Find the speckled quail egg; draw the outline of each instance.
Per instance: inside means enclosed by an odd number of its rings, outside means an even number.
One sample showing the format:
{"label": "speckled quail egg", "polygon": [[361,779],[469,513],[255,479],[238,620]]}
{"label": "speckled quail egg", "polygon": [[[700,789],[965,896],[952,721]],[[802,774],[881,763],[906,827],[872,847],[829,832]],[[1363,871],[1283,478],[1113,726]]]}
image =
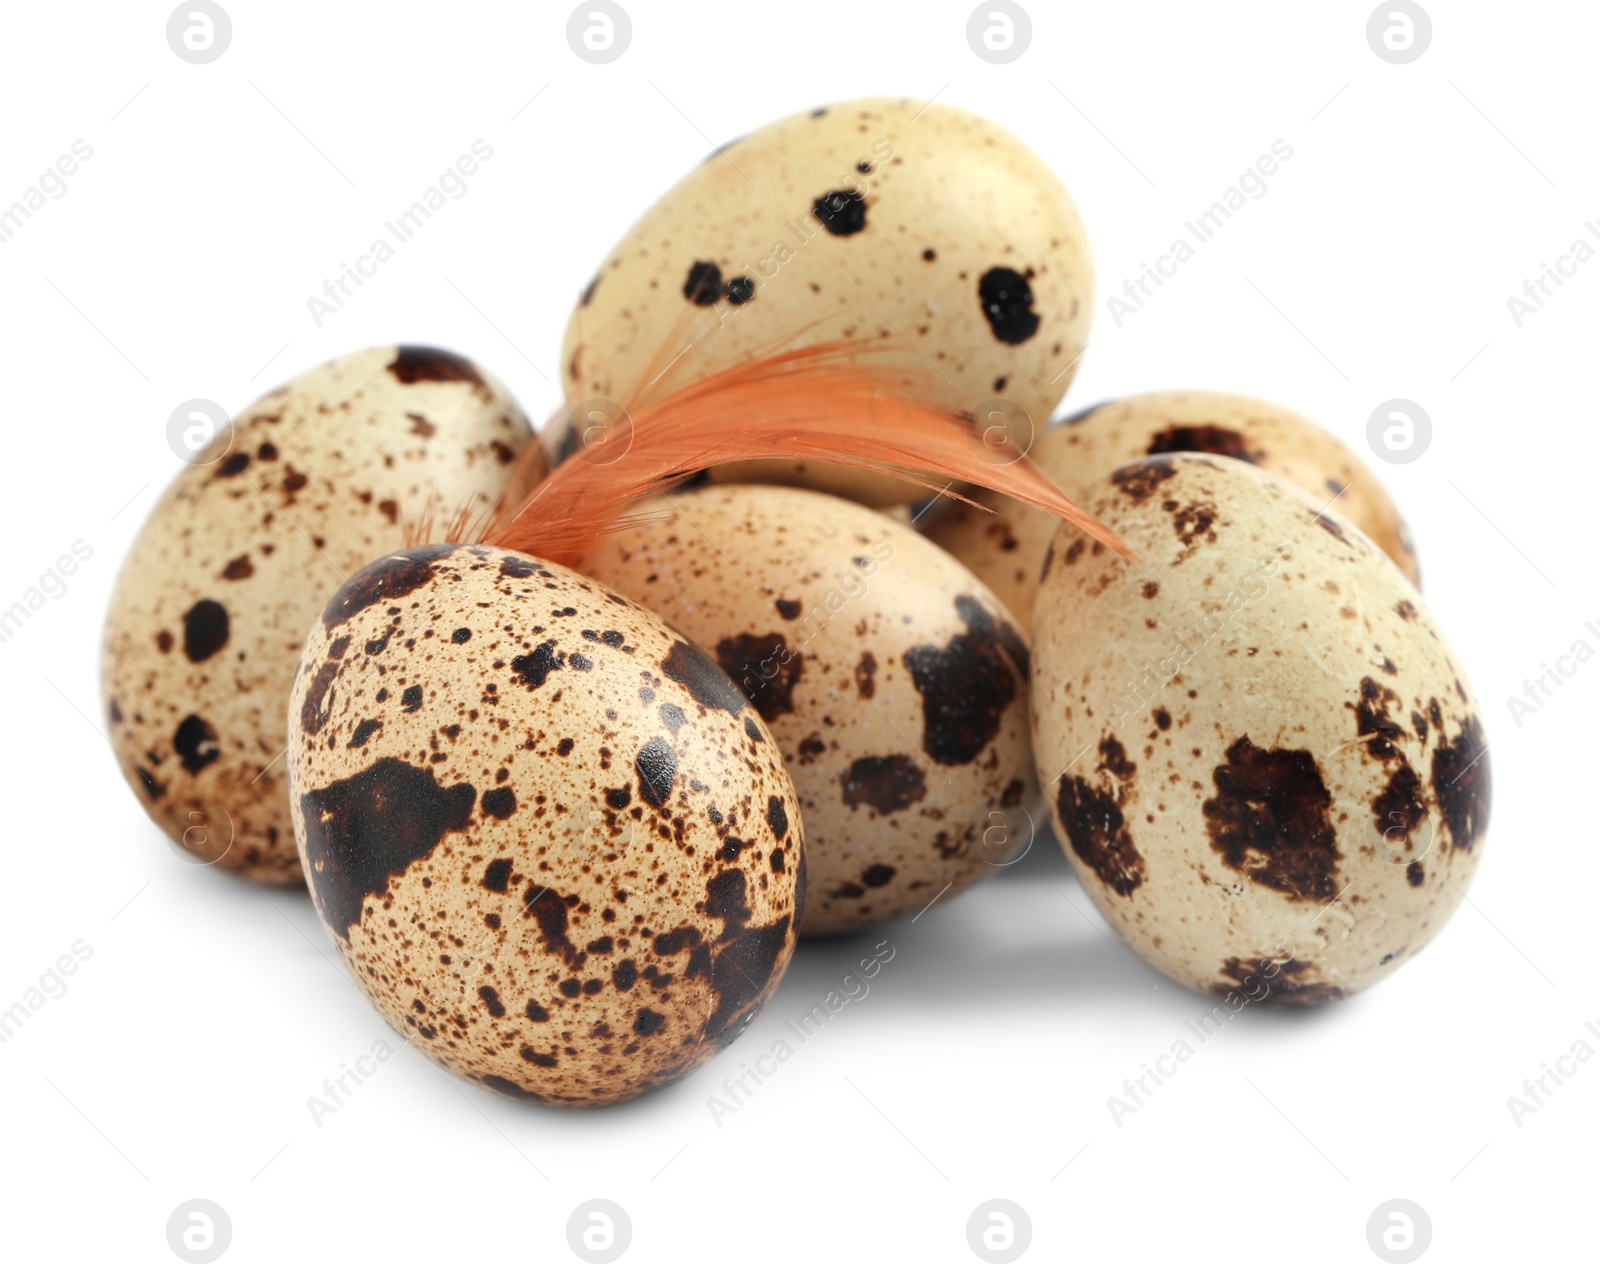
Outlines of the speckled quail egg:
{"label": "speckled quail egg", "polygon": [[172,482],[133,542],[112,594],[103,641],[102,684],[111,737],[131,786],[153,820],[192,857],[267,883],[300,881],[281,763],[288,695],[307,629],[340,583],[371,558],[399,545],[425,520],[492,506],[532,432],[516,402],[487,373],[454,353],[426,347],[389,345],[341,357],[298,376],[245,410]]}
{"label": "speckled quail egg", "polygon": [[[1313,422],[1281,406],[1241,396],[1198,391],[1173,391],[1137,395],[1097,405],[1056,423],[1039,433],[1029,454],[1042,471],[1070,495],[1081,496],[1121,464],[1146,455],[1176,452],[1207,452],[1248,461],[1280,476],[1337,509],[1381,546],[1415,584],[1420,577],[1409,531],[1381,482],[1348,447]],[[1005,601],[1025,630],[1030,628],[1040,565],[1059,520],[1012,500],[978,489],[971,498],[994,512],[988,513],[946,498],[919,522],[925,533],[967,565]]]}
{"label": "speckled quail egg", "polygon": [[917,533],[874,510],[815,491],[735,484],[673,494],[664,506],[668,521],[649,521],[601,539],[579,565],[587,574],[649,606],[712,653],[768,723],[787,763],[806,823],[810,884],[802,930],[809,934],[845,931],[913,913],[974,883],[1009,858],[1030,827],[1021,802],[1031,775],[1027,716],[1028,655],[1004,608],[964,568]]}
{"label": "speckled quail egg", "polygon": [[289,780],[296,836],[315,905],[356,982],[389,1023],[416,1047],[451,1071],[515,1098],[561,1104],[602,1104],[622,1100],[686,1074],[739,1034],[777,984],[795,945],[804,889],[802,826],[794,792],[771,734],[716,662],[645,609],[571,571],[502,549],[433,544],[390,554],[359,571],[330,602],[308,638],[290,704]]}
{"label": "speckled quail egg", "polygon": [[1486,737],[1466,675],[1412,584],[1350,520],[1283,480],[1241,461],[1197,455],[1148,457],[1115,470],[1087,504],[1140,555],[1134,566],[1066,527],[1050,544],[1036,608],[1032,710],[1038,775],[1068,857],[1100,911],[1142,956],[1175,979],[1219,995],[1306,1005],[1349,995],[1393,973],[1437,935],[1462,899],[1481,857],[1492,796]]}
{"label": "speckled quail egg", "polygon": [[[1093,301],[1092,264],[1079,214],[1055,173],[1023,143],[985,119],[939,103],[869,98],[812,110],[778,121],[720,148],[651,206],[606,258],[582,295],[567,328],[562,356],[563,385],[570,400],[607,399],[631,406],[633,394],[669,370],[668,381],[694,377],[776,345],[858,338],[880,341],[973,412],[1001,397],[1041,426],[1065,392],[1088,337]],[[878,506],[919,499],[918,489],[885,475],[818,463],[760,462],[712,471],[713,482],[774,481],[827,490]],[[570,428],[557,426],[546,435],[557,458],[577,443]]]}

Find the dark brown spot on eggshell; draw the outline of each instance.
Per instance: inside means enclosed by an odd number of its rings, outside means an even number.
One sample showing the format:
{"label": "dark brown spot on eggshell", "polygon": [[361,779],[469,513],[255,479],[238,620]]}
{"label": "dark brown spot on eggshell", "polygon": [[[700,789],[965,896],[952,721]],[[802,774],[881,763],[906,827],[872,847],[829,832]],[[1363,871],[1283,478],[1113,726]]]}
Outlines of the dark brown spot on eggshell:
{"label": "dark brown spot on eggshell", "polygon": [[526,1088],[497,1074],[484,1074],[480,1082],[490,1089],[517,1100],[533,1103],[543,1103],[549,1100],[545,1095]]}
{"label": "dark brown spot on eggshell", "polygon": [[477,794],[470,783],[441,787],[432,772],[386,757],[353,776],[302,796],[300,804],[310,885],[325,921],[347,940],[350,928],[360,921],[365,897],[383,895],[391,878],[434,850],[446,833],[465,829]]}
{"label": "dark brown spot on eggshell", "polygon": [[1452,741],[1441,743],[1433,753],[1431,783],[1453,846],[1470,852],[1487,827],[1491,800],[1491,779],[1487,747],[1478,717],[1469,714],[1462,722],[1461,730]]}
{"label": "dark brown spot on eggshell", "polygon": [[1213,504],[1192,503],[1173,510],[1172,524],[1179,541],[1186,546],[1191,546],[1202,539],[1208,543],[1215,543],[1216,537],[1213,527],[1218,512]]}
{"label": "dark brown spot on eggshell", "polygon": [[1427,816],[1421,780],[1410,764],[1402,759],[1390,776],[1384,788],[1372,802],[1374,825],[1391,851],[1402,851],[1411,840],[1414,832]]}
{"label": "dark brown spot on eggshell", "polygon": [[952,638],[943,648],[926,645],[913,647],[901,656],[923,703],[924,727],[922,745],[929,756],[942,765],[960,765],[972,762],[997,735],[1003,714],[1017,696],[1017,668],[1012,665],[989,614],[969,598],[957,598],[956,605],[969,630]]}
{"label": "dark brown spot on eggshell", "polygon": [[696,306],[711,306],[717,301],[721,290],[721,270],[714,261],[697,261],[689,268],[683,287],[683,296]]}
{"label": "dark brown spot on eggshell", "polygon": [[721,1044],[727,1044],[754,1015],[756,1003],[772,977],[788,940],[791,919],[785,917],[778,922],[739,933],[713,957],[712,984],[718,999],[717,1007],[706,1021],[705,1031],[708,1036],[718,1037]]}
{"label": "dark brown spot on eggshell", "polygon": [[905,754],[858,758],[841,777],[843,803],[854,809],[865,804],[883,816],[907,809],[927,796],[926,781],[921,769]]}
{"label": "dark brown spot on eggshell", "polygon": [[665,805],[670,797],[677,766],[677,758],[672,746],[659,736],[648,741],[639,751],[635,760],[635,769],[638,776],[640,796],[658,810]]}
{"label": "dark brown spot on eggshell", "polygon": [[1341,524],[1324,512],[1315,512],[1313,516],[1314,521],[1323,529],[1342,543],[1351,544]]}
{"label": "dark brown spot on eggshell", "polygon": [[994,618],[980,602],[965,594],[955,596],[954,604],[959,616],[974,635],[994,637],[1009,658],[1024,682],[1029,679],[1031,672],[1031,654],[1023,637],[1008,620]]}
{"label": "dark brown spot on eggshell", "polygon": [[1252,1002],[1290,1006],[1307,1006],[1343,999],[1344,989],[1318,979],[1315,966],[1310,962],[1296,958],[1281,961],[1273,958],[1251,963],[1235,957],[1223,962],[1220,972],[1234,982],[1235,987],[1219,984],[1213,988],[1214,995],[1225,997],[1236,990]]}
{"label": "dark brown spot on eggshell", "polygon": [[184,653],[190,662],[198,663],[210,658],[228,643],[230,624],[228,612],[221,603],[208,598],[197,601],[186,613],[184,623]]}
{"label": "dark brown spot on eggshell", "polygon": [[1112,484],[1135,504],[1141,504],[1159,488],[1161,484],[1176,475],[1177,469],[1173,461],[1165,458],[1147,458],[1117,468],[1110,476]]}
{"label": "dark brown spot on eggshell", "polygon": [[735,716],[746,704],[746,698],[713,659],[697,646],[685,641],[677,641],[661,664],[661,669],[667,677],[684,686],[698,703],[708,708],[719,708]]}
{"label": "dark brown spot on eggshell", "polygon": [[1147,450],[1151,456],[1179,452],[1201,452],[1224,456],[1257,464],[1265,457],[1265,452],[1251,449],[1239,431],[1226,427],[1207,424],[1171,426],[1153,436]]}
{"label": "dark brown spot on eggshell", "polygon": [[[329,694],[341,668],[337,659],[329,659],[319,666],[302,701],[300,720],[302,730],[309,735],[318,735],[331,716],[331,701]],[[408,711],[416,708],[407,706]],[[420,704],[420,691],[417,701]]]}
{"label": "dark brown spot on eggshell", "polygon": [[803,658],[790,650],[783,635],[776,633],[761,635],[742,633],[734,637],[721,639],[716,646],[717,660],[727,674],[740,688],[763,719],[770,723],[780,715],[793,711],[793,692],[803,672]]}
{"label": "dark brown spot on eggshell", "polygon": [[1059,781],[1055,807],[1069,846],[1112,892],[1127,898],[1145,881],[1145,862],[1133,840],[1121,806],[1125,805],[1136,770],[1118,739],[1108,735],[1101,740],[1097,772],[1107,774],[1094,780],[1074,775],[1063,775]]}
{"label": "dark brown spot on eggshell", "polygon": [[544,573],[544,568],[533,559],[512,554],[503,557],[499,566],[499,574],[504,577],[521,579],[532,578]]}
{"label": "dark brown spot on eggshell", "polygon": [[542,642],[527,654],[514,657],[511,661],[511,667],[520,680],[531,690],[543,685],[551,672],[563,667],[563,655],[555,649],[557,642],[553,639]]}
{"label": "dark brown spot on eggshell", "polygon": [[539,930],[544,952],[561,957],[570,964],[578,956],[578,950],[568,937],[568,914],[566,899],[551,888],[531,883],[525,890],[523,895],[525,916],[533,919]]}
{"label": "dark brown spot on eggshell", "polygon": [[1033,308],[1034,296],[1029,276],[1005,266],[996,266],[986,271],[979,280],[978,291],[980,306],[994,336],[1000,342],[1013,346],[1023,344],[1039,330],[1040,316]]}
{"label": "dark brown spot on eggshell", "polygon": [[435,544],[416,547],[392,554],[365,566],[341,587],[323,613],[323,623],[328,629],[342,624],[361,611],[380,602],[391,601],[411,594],[429,582],[434,573],[433,563],[452,554],[458,546],[451,544]]}
{"label": "dark brown spot on eggshell", "polygon": [[863,195],[856,190],[838,190],[824,194],[815,200],[812,207],[813,213],[830,235],[837,237],[846,237],[862,231],[866,226],[867,203]]}
{"label": "dark brown spot on eggshell", "polygon": [[1391,717],[1389,707],[1398,704],[1399,699],[1393,690],[1369,676],[1363,678],[1359,685],[1359,702],[1345,705],[1355,712],[1357,733],[1366,740],[1368,751],[1376,758],[1386,761],[1400,754],[1395,743],[1404,739],[1405,729]]}
{"label": "dark brown spot on eggshell", "polygon": [[347,745],[351,748],[358,748],[364,746],[371,737],[375,733],[382,727],[382,721],[375,719],[367,719],[361,721],[355,728]]}
{"label": "dark brown spot on eggshell", "polygon": [[414,385],[420,382],[464,382],[480,388],[486,388],[486,384],[476,367],[468,360],[452,352],[428,346],[411,345],[396,347],[396,358],[387,366],[390,373],[396,380],[406,385]]}
{"label": "dark brown spot on eggshell", "polygon": [[1294,900],[1331,901],[1338,893],[1336,878],[1339,856],[1331,813],[1332,801],[1312,751],[1260,748],[1243,735],[1227,749],[1227,762],[1214,768],[1213,779],[1217,793],[1201,805],[1211,846],[1229,868]]}
{"label": "dark brown spot on eggshell", "polygon": [[218,759],[220,752],[215,731],[207,721],[198,715],[190,714],[181,721],[174,732],[173,747],[184,769],[192,775],[197,774]]}
{"label": "dark brown spot on eggshell", "polygon": [[877,661],[871,651],[864,651],[855,667],[854,676],[856,688],[864,698],[871,699],[874,695],[876,686],[874,677],[877,669]]}

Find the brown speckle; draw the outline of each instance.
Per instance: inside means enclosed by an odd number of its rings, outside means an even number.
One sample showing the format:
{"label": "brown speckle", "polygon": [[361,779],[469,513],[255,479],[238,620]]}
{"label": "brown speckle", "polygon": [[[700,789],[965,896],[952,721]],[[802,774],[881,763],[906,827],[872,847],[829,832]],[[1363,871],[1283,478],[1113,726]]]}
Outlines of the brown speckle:
{"label": "brown speckle", "polygon": [[387,367],[390,374],[402,384],[413,385],[422,382],[463,382],[475,386],[486,398],[488,394],[487,386],[477,368],[469,361],[455,353],[432,347],[412,345],[397,347],[395,359]]}
{"label": "brown speckle", "polygon": [[780,715],[793,711],[793,691],[802,674],[803,658],[791,650],[782,634],[755,635],[741,632],[737,637],[720,639],[716,647],[717,660],[727,674],[743,691],[762,718],[770,722]]}
{"label": "brown speckle", "polygon": [[856,687],[863,697],[871,699],[875,692],[875,675],[877,668],[876,657],[869,651],[864,651],[855,668],[854,675]]}
{"label": "brown speckle", "polygon": [[441,788],[432,772],[386,757],[351,777],[302,796],[301,805],[309,883],[324,920],[347,940],[351,929],[361,918],[364,898],[383,894],[390,879],[433,850],[447,832],[466,829],[477,793],[469,783]]}
{"label": "brown speckle", "polygon": [[1206,424],[1192,426],[1174,425],[1154,435],[1147,450],[1150,455],[1189,452],[1201,452],[1230,457],[1257,465],[1266,454],[1260,450],[1251,450],[1240,433],[1229,428]]}
{"label": "brown speckle", "polygon": [[[1014,670],[1027,679],[1026,651],[1006,643],[990,614],[969,597],[957,596],[954,604],[969,630],[953,637],[942,649],[931,645],[914,646],[901,657],[923,702],[923,749],[938,763],[953,766],[972,762],[996,736],[1004,713],[1018,695]],[[1024,663],[1014,664],[1011,656],[1021,653]]]}
{"label": "brown speckle", "polygon": [[1469,852],[1487,828],[1491,797],[1491,779],[1487,749],[1480,722],[1475,715],[1467,715],[1455,740],[1441,743],[1433,754],[1431,783],[1453,845]]}
{"label": "brown speckle", "polygon": [[217,600],[203,599],[193,604],[184,617],[184,652],[189,661],[199,663],[211,657],[227,644],[230,632],[230,622],[227,610]]}
{"label": "brown speckle", "polygon": [[1167,458],[1153,457],[1133,462],[1120,467],[1111,474],[1111,481],[1121,493],[1127,496],[1136,504],[1141,504],[1164,482],[1176,475],[1177,470],[1174,462]]}
{"label": "brown speckle", "polygon": [[923,771],[904,754],[856,759],[841,777],[843,802],[853,809],[863,804],[872,808],[881,816],[905,809],[926,797],[926,783]]}
{"label": "brown speckle", "polygon": [[430,581],[434,573],[433,564],[455,552],[455,544],[435,544],[411,548],[384,557],[364,567],[341,587],[324,611],[322,618],[325,626],[331,628],[343,623],[360,611],[380,602],[391,601],[415,591]]}
{"label": "brown speckle", "polygon": [[1212,771],[1217,794],[1201,805],[1212,847],[1227,866],[1263,886],[1280,892],[1292,899],[1326,902],[1337,896],[1336,874],[1339,857],[1331,815],[1332,801],[1313,754],[1308,750],[1262,749],[1242,735],[1227,750],[1227,762]]}

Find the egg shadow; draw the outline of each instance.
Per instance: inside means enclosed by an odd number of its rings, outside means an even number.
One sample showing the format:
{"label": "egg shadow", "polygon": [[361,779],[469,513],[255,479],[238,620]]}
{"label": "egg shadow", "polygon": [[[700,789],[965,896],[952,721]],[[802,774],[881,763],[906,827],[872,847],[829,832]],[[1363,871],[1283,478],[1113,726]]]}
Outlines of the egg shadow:
{"label": "egg shadow", "polygon": [[1026,852],[971,889],[937,899],[916,916],[849,933],[804,939],[771,1006],[803,1009],[831,992],[848,997],[865,989],[881,1021],[893,1021],[906,1010],[996,1013],[1014,1010],[1017,1005],[1090,1006],[1147,991],[1164,982],[1153,970],[1115,951],[1115,935],[1095,933],[1099,919],[1053,838],[1046,832]]}
{"label": "egg shadow", "polygon": [[[1156,1014],[1178,1023],[1204,1015],[1225,1001],[1170,978],[1138,956],[1097,911],[1053,836],[1045,828],[1028,851],[973,888],[938,901],[919,915],[846,934],[803,939],[768,1010],[790,1018],[833,995],[859,1011],[852,1023],[891,1025],[959,1012],[963,1019],[1004,1024],[1008,1016],[1042,1007],[1100,1022],[1117,1013]],[[1303,1006],[1248,1001],[1230,1026],[1266,1032],[1328,1021],[1352,1001]]]}

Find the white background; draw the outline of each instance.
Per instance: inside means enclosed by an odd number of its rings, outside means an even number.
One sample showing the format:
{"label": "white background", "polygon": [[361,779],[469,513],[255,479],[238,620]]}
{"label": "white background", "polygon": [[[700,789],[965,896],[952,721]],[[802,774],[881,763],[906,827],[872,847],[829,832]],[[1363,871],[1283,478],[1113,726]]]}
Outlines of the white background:
{"label": "white background", "polygon": [[[1600,618],[1594,561],[1595,400],[1592,383],[1600,261],[1590,262],[1519,329],[1505,301],[1599,217],[1594,5],[1431,3],[1433,44],[1413,65],[1386,65],[1366,44],[1367,3],[1032,4],[1033,46],[1009,67],[984,64],[966,46],[967,4],[664,4],[630,0],[633,45],[611,66],[583,64],[565,43],[565,4],[226,2],[234,41],[213,65],[185,65],[165,44],[165,3],[7,4],[0,50],[0,204],[8,204],[79,137],[95,154],[0,252],[0,387],[7,449],[0,607],[81,537],[94,556],[0,652],[6,795],[0,1008],[81,938],[94,954],[0,1051],[0,1235],[7,1259],[171,1260],[164,1224],[182,1200],[214,1199],[233,1221],[231,1259],[567,1259],[567,1215],[591,1196],[621,1203],[634,1224],[629,1259],[970,1260],[965,1220],[983,1199],[1010,1198],[1032,1218],[1031,1259],[1366,1260],[1368,1213],[1395,1196],[1426,1209],[1436,1260],[1592,1257],[1598,1058],[1516,1127],[1505,1100],[1600,1021],[1593,967],[1597,664],[1517,726],[1505,701]],[[1495,820],[1471,901],[1424,956],[1372,992],[1310,1014],[1247,1009],[1119,1127],[1105,1103],[1211,1004],[1130,964],[1046,837],[1028,861],[976,891],[872,936],[804,945],[776,997],[739,1043],[702,1072],[630,1106],[580,1114],[525,1107],[452,1080],[395,1038],[345,979],[303,893],[263,891],[176,858],[128,792],[97,729],[99,626],[119,558],[177,464],[163,437],[169,411],[198,395],[237,409],[303,367],[374,342],[437,342],[479,358],[539,417],[555,407],[559,339],[574,297],[630,221],[716,143],[800,108],[875,93],[933,98],[988,114],[1044,154],[1076,196],[1096,253],[1101,306],[1069,407],[1136,390],[1190,386],[1253,393],[1304,411],[1364,451],[1366,418],[1379,401],[1406,396],[1433,417],[1433,446],[1413,465],[1377,465],[1414,526],[1428,599],[1474,678],[1493,745]],[[304,302],[479,137],[495,154],[449,207],[319,330]],[[1295,156],[1145,309],[1116,327],[1103,303],[1280,137]],[[737,1113],[714,1124],[706,1098],[885,937],[894,960]],[[314,1124],[305,1099],[381,1038],[398,1051],[344,1108]]]}

